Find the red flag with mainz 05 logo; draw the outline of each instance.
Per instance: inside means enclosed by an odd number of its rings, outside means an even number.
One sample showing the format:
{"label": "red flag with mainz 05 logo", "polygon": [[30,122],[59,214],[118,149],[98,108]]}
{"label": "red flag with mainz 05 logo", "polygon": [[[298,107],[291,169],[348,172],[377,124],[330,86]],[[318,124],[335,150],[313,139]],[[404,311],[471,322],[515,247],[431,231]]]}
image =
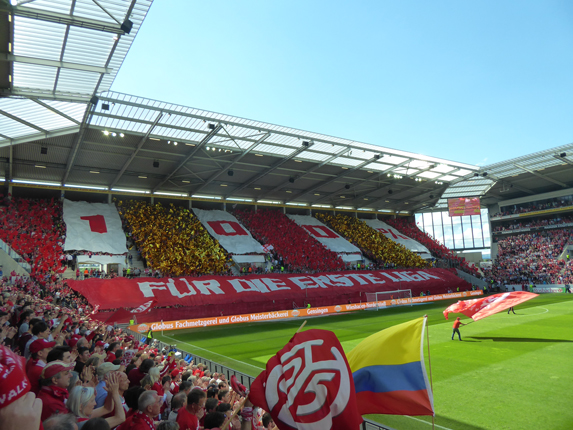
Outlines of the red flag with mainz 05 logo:
{"label": "red flag with mainz 05 logo", "polygon": [[352,375],[343,350],[335,334],[329,331],[313,329],[296,334],[280,351],[267,362],[265,371],[260,374],[251,385],[249,398],[253,404],[262,408],[270,413],[274,421],[281,430],[326,430],[335,429],[358,430],[362,419],[358,411]]}

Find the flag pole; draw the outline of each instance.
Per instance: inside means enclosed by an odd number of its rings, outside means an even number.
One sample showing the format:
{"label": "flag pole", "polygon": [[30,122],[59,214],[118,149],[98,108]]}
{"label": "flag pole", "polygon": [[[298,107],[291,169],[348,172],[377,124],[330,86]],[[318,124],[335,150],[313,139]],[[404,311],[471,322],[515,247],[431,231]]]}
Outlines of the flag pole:
{"label": "flag pole", "polygon": [[[430,378],[430,384],[432,392],[432,397],[434,392],[433,386],[433,382],[431,366],[430,347],[429,336],[429,332],[428,317],[429,316],[425,315],[426,330],[428,351],[428,358]],[[435,410],[433,415],[432,413],[432,429],[436,428],[435,427]]]}
{"label": "flag pole", "polygon": [[300,327],[295,334],[299,333],[304,327],[306,325],[307,321],[306,319]]}

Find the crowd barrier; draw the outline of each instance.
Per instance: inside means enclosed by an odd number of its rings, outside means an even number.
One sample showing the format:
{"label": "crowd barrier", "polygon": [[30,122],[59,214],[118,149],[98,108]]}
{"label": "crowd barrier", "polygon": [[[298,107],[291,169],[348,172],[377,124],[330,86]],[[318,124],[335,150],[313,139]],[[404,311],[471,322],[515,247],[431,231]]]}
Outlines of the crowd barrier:
{"label": "crowd barrier", "polygon": [[[223,373],[229,381],[232,376],[236,376],[239,382],[250,389],[252,382],[257,378],[252,376],[235,370],[206,358],[197,355],[189,351],[178,348],[175,349],[180,352],[182,357],[188,355],[192,356],[195,364],[203,363],[207,366],[211,373]],[[366,419],[365,418],[361,426],[361,430],[395,430],[391,428],[386,427],[379,423]],[[161,350],[167,349],[168,350],[172,349],[172,345],[168,344],[154,338],[154,343],[157,344],[157,348]],[[140,334],[132,331],[132,333],[137,339],[140,335]]]}
{"label": "crowd barrier", "polygon": [[153,331],[166,331],[186,329],[199,327],[216,326],[241,323],[267,321],[318,316],[378,308],[386,308],[395,306],[426,303],[435,301],[478,296],[484,293],[480,290],[451,293],[439,294],[427,296],[418,296],[410,298],[400,298],[388,300],[380,300],[376,302],[366,302],[336,305],[277,311],[226,316],[169,321],[149,322],[135,325],[128,327],[133,331],[141,333],[147,333],[150,329]]}

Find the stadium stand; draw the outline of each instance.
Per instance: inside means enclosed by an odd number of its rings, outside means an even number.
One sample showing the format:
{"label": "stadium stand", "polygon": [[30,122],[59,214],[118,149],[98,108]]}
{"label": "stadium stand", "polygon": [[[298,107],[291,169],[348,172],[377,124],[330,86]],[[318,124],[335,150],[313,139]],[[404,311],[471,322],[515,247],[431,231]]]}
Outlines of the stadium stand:
{"label": "stadium stand", "polygon": [[345,264],[337,254],[327,249],[300,226],[281,212],[274,210],[238,210],[233,213],[251,232],[254,238],[264,245],[271,245],[273,248],[272,252],[274,260],[278,261],[280,266],[284,267],[284,272],[297,273],[308,273],[338,271],[345,269]]}
{"label": "stadium stand", "polygon": [[491,269],[485,269],[484,273],[489,281],[493,281],[498,284],[528,284],[532,283],[539,284],[555,284],[567,277],[567,270],[570,266],[566,267],[566,260],[558,259],[566,244],[573,243],[573,232],[569,230],[554,230],[540,232],[521,234],[503,238],[498,241],[498,254]]}
{"label": "stadium stand", "polygon": [[125,223],[124,228],[127,233],[134,241],[146,263],[152,268],[159,271],[165,276],[196,275],[217,273],[222,274],[230,272],[227,266],[228,256],[221,246],[208,234],[199,221],[189,210],[176,207],[172,205],[167,208],[159,204],[151,205],[144,202],[134,201],[119,201],[117,205],[120,215]]}
{"label": "stadium stand", "polygon": [[499,224],[494,227],[494,232],[503,232],[519,230],[524,229],[529,229],[538,227],[555,226],[562,226],[573,225],[573,217],[569,216],[558,216],[550,218],[544,219],[539,219],[520,222],[514,221],[509,221],[503,222]]}
{"label": "stadium stand", "polygon": [[62,206],[59,201],[42,199],[36,200],[21,198],[6,199],[7,206],[0,207],[0,238],[9,245],[30,264],[32,269],[30,275],[38,279],[46,279],[56,273],[60,273],[65,270],[63,250],[63,244],[65,237],[65,225],[62,218]]}
{"label": "stadium stand", "polygon": [[476,277],[481,277],[481,275],[475,267],[468,264],[465,259],[457,256],[449,249],[429,235],[418,228],[413,222],[403,218],[387,218],[383,220],[405,235],[417,241],[426,247],[432,254],[436,258],[444,260],[452,267],[458,268]]}
{"label": "stadium stand", "polygon": [[315,216],[329,226],[352,243],[360,248],[365,255],[374,262],[377,267],[388,267],[388,265],[398,267],[417,267],[422,268],[427,266],[426,262],[416,254],[410,251],[402,245],[388,239],[385,236],[371,228],[359,219],[339,214],[335,216],[320,213]]}
{"label": "stadium stand", "polygon": [[508,206],[503,207],[500,211],[490,215],[490,218],[496,218],[518,214],[523,214],[531,212],[560,208],[573,207],[573,200],[571,196],[556,198],[524,203],[516,205]]}
{"label": "stadium stand", "polygon": [[[154,404],[161,398],[160,419],[167,420],[171,412],[171,400],[183,382],[188,380],[186,392],[195,389],[201,391],[210,384],[222,385],[229,391],[229,384],[224,373],[210,373],[204,365],[186,361],[154,343],[147,344],[140,342],[127,332],[109,327],[77,309],[60,308],[37,295],[33,280],[26,280],[4,288],[0,300],[0,322],[3,328],[0,333],[0,376],[4,382],[0,385],[1,426],[16,422],[22,428],[40,428],[40,420],[45,429],[75,428],[76,422],[88,425],[103,416],[108,428],[123,424],[123,428],[130,428],[132,423],[144,423],[158,414],[142,405],[140,395],[147,390]],[[237,419],[233,423],[236,429],[261,429],[262,410],[242,425]],[[245,399],[231,389],[230,408],[237,405]],[[104,405],[101,409],[93,409],[96,393]],[[122,352],[134,349],[135,354],[122,361]],[[130,384],[138,375],[143,382],[139,384]],[[30,357],[24,366],[23,356],[26,350]],[[35,401],[30,391],[43,401]],[[150,381],[155,382],[144,388]],[[4,325],[8,321],[12,326]]]}

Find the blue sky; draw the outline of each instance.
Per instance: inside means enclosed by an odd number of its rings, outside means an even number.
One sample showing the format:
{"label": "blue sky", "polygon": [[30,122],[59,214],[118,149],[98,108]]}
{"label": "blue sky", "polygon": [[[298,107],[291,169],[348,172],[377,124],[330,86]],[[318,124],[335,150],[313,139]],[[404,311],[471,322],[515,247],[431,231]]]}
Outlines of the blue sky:
{"label": "blue sky", "polygon": [[157,0],[152,6],[111,90],[379,145],[477,165],[485,165],[573,142],[573,2],[569,1],[392,1],[233,1]]}

